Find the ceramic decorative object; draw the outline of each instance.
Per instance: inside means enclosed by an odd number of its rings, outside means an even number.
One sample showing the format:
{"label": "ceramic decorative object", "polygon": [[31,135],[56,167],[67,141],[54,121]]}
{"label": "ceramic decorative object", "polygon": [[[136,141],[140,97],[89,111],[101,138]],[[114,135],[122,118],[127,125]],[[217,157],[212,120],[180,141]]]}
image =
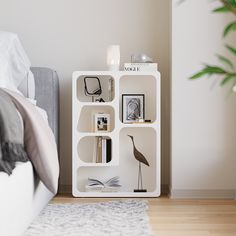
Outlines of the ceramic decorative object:
{"label": "ceramic decorative object", "polygon": [[153,63],[153,59],[148,56],[147,55],[143,53],[138,53],[140,54],[133,54],[131,57],[131,63]]}
{"label": "ceramic decorative object", "polygon": [[134,141],[134,137],[130,135],[127,136],[130,137],[132,141],[133,147],[133,152],[135,159],[139,162],[138,179],[138,188],[133,190],[135,191],[133,192],[147,192],[147,190],[145,189],[143,189],[142,174],[141,163],[146,164],[144,165],[150,166],[147,160],[142,153],[138,151],[135,145]]}

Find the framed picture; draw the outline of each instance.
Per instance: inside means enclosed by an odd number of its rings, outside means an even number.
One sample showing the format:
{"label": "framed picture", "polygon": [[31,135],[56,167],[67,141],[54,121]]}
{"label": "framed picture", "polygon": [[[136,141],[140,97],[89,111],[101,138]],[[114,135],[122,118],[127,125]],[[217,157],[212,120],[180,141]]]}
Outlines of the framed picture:
{"label": "framed picture", "polygon": [[122,97],[122,122],[125,123],[130,123],[135,122],[139,119],[145,119],[145,95],[143,94],[123,94]]}
{"label": "framed picture", "polygon": [[98,113],[94,115],[94,132],[109,132],[110,130],[110,114]]}

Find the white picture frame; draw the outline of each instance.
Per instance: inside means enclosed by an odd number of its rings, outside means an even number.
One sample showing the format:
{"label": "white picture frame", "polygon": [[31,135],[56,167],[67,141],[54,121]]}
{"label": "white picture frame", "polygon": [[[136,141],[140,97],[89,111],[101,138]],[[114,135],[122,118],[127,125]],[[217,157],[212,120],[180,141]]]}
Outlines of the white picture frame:
{"label": "white picture frame", "polygon": [[94,114],[94,132],[102,133],[105,132],[110,132],[110,114],[99,113],[95,113],[97,114]]}

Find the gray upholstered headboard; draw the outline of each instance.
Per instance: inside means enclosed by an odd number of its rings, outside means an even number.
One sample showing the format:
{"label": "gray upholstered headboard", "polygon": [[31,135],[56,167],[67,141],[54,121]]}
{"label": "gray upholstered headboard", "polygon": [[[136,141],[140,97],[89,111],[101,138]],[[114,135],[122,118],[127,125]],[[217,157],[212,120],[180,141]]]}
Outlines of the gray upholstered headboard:
{"label": "gray upholstered headboard", "polygon": [[46,111],[48,115],[48,119],[50,127],[51,127],[56,139],[58,145],[59,133],[59,81],[57,73],[53,70],[48,68],[34,67],[32,67],[31,70],[33,72],[35,79],[35,98],[37,101],[37,105]]}

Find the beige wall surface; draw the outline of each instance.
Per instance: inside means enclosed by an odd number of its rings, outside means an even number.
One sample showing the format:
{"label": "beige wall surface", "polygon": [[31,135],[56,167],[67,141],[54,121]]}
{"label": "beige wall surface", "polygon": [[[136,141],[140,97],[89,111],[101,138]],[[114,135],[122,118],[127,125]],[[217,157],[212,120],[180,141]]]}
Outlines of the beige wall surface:
{"label": "beige wall surface", "polygon": [[131,53],[145,52],[152,57],[159,63],[159,67],[162,74],[162,119],[163,123],[162,130],[162,182],[167,185],[169,173],[168,171],[169,147],[169,38],[170,27],[169,16],[169,0],[71,0],[43,0],[39,1],[23,0],[0,0],[0,30],[11,31],[18,34],[31,60],[33,66],[43,66],[53,68],[58,72],[60,79],[60,91],[61,105],[60,118],[61,140],[60,157],[61,155],[61,183],[64,185],[71,185],[71,75],[74,70],[106,70],[106,47],[111,44],[119,44],[121,47],[121,64],[129,62]]}
{"label": "beige wall surface", "polygon": [[212,14],[212,10],[220,3],[216,1],[197,0],[190,0],[186,1],[180,6],[177,5],[178,0],[173,0],[172,11],[172,138],[171,179],[173,191],[181,190],[204,190],[200,193],[206,193],[205,190],[222,190],[220,193],[225,190],[234,190],[236,187],[236,173],[235,169],[236,163],[236,128],[235,124],[236,118],[236,95],[234,94],[229,97],[227,95],[232,84],[223,88],[218,85],[223,78],[213,76],[209,79],[204,79],[193,81],[188,80],[189,77],[202,68],[204,62],[211,64],[220,64],[214,54],[219,53],[231,58],[235,63],[235,58],[225,50],[224,45],[226,42],[235,44],[235,34],[233,34],[223,41],[222,34],[224,28],[227,23],[232,21],[232,16],[229,14]]}

